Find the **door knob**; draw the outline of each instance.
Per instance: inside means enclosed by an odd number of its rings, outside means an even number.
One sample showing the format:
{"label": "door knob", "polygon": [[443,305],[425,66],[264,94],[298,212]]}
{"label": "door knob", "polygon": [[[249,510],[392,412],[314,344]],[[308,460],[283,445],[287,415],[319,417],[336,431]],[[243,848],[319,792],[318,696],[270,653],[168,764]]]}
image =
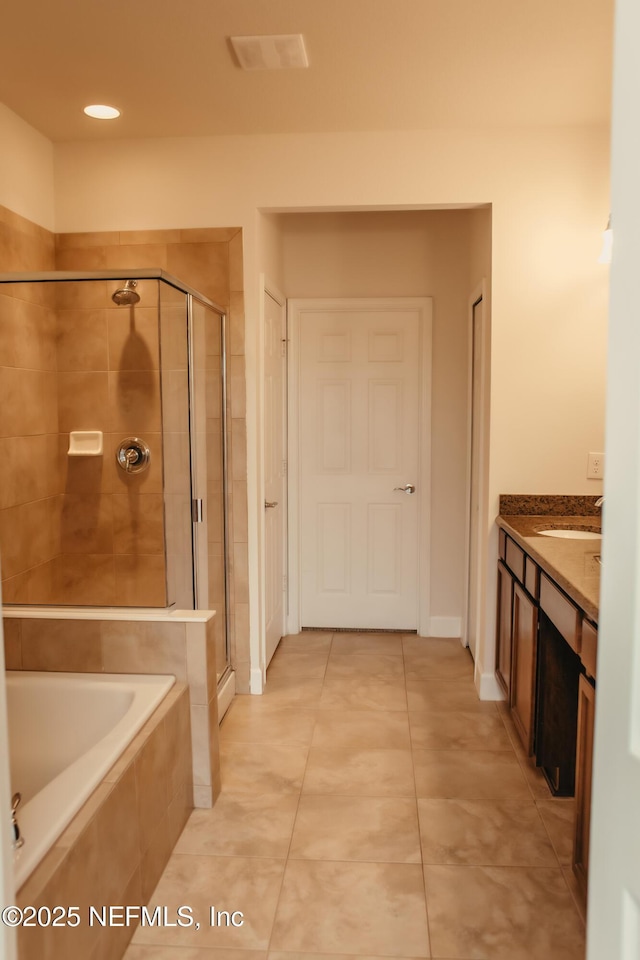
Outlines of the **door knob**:
{"label": "door knob", "polygon": [[416,489],[415,485],[408,483],[402,487],[398,487],[394,488],[394,492],[397,491],[410,495],[414,494]]}
{"label": "door knob", "polygon": [[265,500],[264,507],[265,505],[265,509],[271,508],[275,508],[278,504],[278,502],[276,501],[270,502]]}

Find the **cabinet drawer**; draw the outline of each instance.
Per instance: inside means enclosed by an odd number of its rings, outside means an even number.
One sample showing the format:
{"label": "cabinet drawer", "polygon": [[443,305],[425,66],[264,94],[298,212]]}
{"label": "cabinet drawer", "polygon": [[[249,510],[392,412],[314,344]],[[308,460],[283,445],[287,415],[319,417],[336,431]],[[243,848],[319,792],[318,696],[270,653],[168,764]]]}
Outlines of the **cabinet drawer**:
{"label": "cabinet drawer", "polygon": [[523,550],[519,547],[507,536],[506,547],[506,565],[511,571],[520,583],[524,583],[524,567],[525,555]]}
{"label": "cabinet drawer", "polygon": [[595,680],[596,676],[597,640],[597,628],[585,619],[582,623],[582,638],[580,654],[582,662],[587,673]]}
{"label": "cabinet drawer", "polygon": [[540,606],[576,654],[580,654],[581,626],[581,617],[579,609],[542,573],[540,577]]}
{"label": "cabinet drawer", "polygon": [[526,556],[525,559],[525,586],[528,592],[535,600],[539,599],[540,569],[530,557]]}

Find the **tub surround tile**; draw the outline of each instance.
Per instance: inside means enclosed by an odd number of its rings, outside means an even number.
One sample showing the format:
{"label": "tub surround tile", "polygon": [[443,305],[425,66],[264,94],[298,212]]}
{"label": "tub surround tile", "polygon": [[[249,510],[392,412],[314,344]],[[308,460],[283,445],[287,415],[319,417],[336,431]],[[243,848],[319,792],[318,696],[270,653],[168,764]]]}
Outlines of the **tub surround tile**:
{"label": "tub surround tile", "polygon": [[[141,903],[147,902],[169,858],[172,847],[190,811],[191,772],[179,763],[182,755],[189,753],[187,744],[176,733],[188,734],[179,718],[189,703],[187,687],[173,688],[131,743],[134,753],[126,765],[119,762],[111,771],[118,771],[116,779],[103,781],[18,893],[19,904],[72,904],[80,907],[82,917],[87,918],[89,905]],[[48,931],[44,940],[22,934],[21,956],[60,960],[80,956],[100,960],[121,957],[134,928],[92,928],[83,921],[81,937],[71,937],[77,930]],[[160,809],[151,793],[154,782],[159,796],[164,796],[164,812]],[[182,769],[180,782],[171,777],[171,770]]]}
{"label": "tub surround tile", "polygon": [[102,672],[102,654],[100,634],[100,627],[97,622],[85,623],[80,621],[40,620],[22,620],[22,653],[23,669],[30,670],[73,672]]}
{"label": "tub surround tile", "polygon": [[18,670],[22,669],[22,622],[4,618],[3,623],[5,668],[6,670]]}
{"label": "tub surround tile", "polygon": [[187,669],[185,645],[185,625],[180,623],[132,622],[120,622],[104,620],[101,625],[101,632],[103,652],[103,665],[105,672],[156,673],[164,672],[174,674],[178,680],[187,680]]}

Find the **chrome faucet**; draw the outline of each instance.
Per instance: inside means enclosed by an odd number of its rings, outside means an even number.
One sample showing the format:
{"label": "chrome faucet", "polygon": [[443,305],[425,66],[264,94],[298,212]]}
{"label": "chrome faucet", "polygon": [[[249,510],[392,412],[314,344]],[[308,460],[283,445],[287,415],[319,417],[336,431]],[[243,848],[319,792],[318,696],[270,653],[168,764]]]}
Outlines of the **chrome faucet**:
{"label": "chrome faucet", "polygon": [[601,496],[594,504],[596,508],[601,508],[604,502],[604,496]]}

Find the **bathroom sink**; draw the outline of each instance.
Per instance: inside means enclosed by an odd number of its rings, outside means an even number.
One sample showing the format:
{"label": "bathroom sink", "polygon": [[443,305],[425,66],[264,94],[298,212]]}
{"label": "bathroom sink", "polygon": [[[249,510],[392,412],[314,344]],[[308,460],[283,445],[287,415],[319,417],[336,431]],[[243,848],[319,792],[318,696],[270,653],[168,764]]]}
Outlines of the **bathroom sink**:
{"label": "bathroom sink", "polygon": [[556,538],[584,540],[593,539],[601,539],[601,533],[582,529],[550,529],[538,531],[539,535]]}

